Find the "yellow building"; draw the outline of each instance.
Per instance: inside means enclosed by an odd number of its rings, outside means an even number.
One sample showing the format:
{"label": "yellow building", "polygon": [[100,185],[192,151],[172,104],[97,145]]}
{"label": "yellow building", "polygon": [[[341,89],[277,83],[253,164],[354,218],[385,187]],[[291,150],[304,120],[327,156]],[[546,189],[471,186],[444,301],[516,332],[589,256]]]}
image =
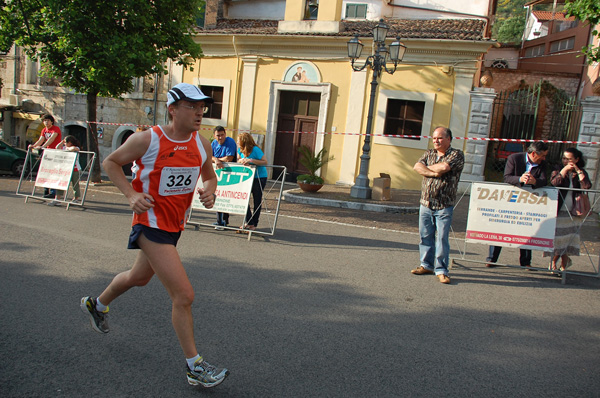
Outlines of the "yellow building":
{"label": "yellow building", "polygon": [[[411,168],[430,144],[429,136],[436,126],[449,126],[456,138],[466,136],[471,91],[482,55],[493,44],[487,37],[490,1],[475,1],[466,5],[440,0],[448,11],[427,10],[400,4],[409,2],[380,1],[354,2],[340,0],[236,1],[208,0],[205,27],[197,32],[196,40],[202,45],[204,56],[192,68],[181,71],[181,81],[199,85],[216,100],[205,120],[205,135],[210,136],[214,125],[224,125],[231,136],[248,130],[258,138],[270,164],[285,165],[292,177],[303,172],[298,160],[298,147],[305,144],[317,151],[324,147],[334,158],[320,171],[326,182],[352,185],[359,173],[373,81],[372,67],[354,72],[348,57],[347,44],[356,34],[364,45],[363,56],[354,63],[360,67],[373,49],[373,28],[381,17],[388,26],[387,47],[398,35],[408,50],[397,67],[387,62],[390,73],[382,72],[375,91],[368,176],[370,181],[381,173],[391,174],[393,188],[420,189],[421,178]],[[455,139],[452,146],[463,149],[465,140]],[[400,138],[393,135],[412,136]]]}

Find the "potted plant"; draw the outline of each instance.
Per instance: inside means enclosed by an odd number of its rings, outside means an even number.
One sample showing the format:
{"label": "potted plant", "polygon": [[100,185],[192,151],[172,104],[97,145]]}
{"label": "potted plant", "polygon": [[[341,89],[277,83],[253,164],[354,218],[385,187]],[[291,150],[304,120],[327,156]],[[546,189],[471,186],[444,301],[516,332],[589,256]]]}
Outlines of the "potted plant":
{"label": "potted plant", "polygon": [[309,173],[300,175],[297,178],[297,182],[300,188],[306,192],[316,192],[324,185],[324,179],[316,175],[317,171],[330,160],[332,160],[334,156],[326,157],[326,151],[323,147],[316,155],[308,146],[304,145],[299,148],[300,157],[299,162],[307,169]]}

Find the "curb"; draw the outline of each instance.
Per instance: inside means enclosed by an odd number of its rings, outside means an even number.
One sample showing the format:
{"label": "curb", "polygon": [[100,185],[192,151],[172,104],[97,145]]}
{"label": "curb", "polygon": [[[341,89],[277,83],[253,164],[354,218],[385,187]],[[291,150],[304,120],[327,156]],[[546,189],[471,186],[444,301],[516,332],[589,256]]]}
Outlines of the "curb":
{"label": "curb", "polygon": [[90,182],[90,185],[93,186],[97,187],[102,186],[114,186],[114,183],[110,181],[108,181],[102,180],[101,182],[97,182],[97,183]]}
{"label": "curb", "polygon": [[283,192],[282,197],[286,202],[302,204],[315,205],[364,211],[380,212],[385,213],[416,214],[419,212],[419,207],[409,206],[398,206],[382,205],[369,203],[333,200],[329,199],[324,199],[306,196],[296,195],[299,189],[291,189]]}

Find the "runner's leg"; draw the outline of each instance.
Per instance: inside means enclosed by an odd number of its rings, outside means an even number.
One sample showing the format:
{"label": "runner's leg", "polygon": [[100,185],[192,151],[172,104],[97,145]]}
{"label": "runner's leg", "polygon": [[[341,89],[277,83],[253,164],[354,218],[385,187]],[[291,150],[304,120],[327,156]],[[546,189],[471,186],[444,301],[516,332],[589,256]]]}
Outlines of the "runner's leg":
{"label": "runner's leg", "polygon": [[130,270],[122,272],[115,276],[111,282],[98,298],[102,304],[109,305],[113,300],[133,287],[138,286],[144,286],[150,281],[154,274],[154,272],[144,252],[140,250],[133,266]]}
{"label": "runner's leg", "polygon": [[186,358],[194,357],[197,353],[197,349],[194,337],[193,326],[193,320],[191,308],[194,298],[194,292],[175,246],[168,244],[162,244],[150,241],[143,234],[138,238],[137,242],[145,255],[154,272],[165,287],[172,301],[172,323]]}

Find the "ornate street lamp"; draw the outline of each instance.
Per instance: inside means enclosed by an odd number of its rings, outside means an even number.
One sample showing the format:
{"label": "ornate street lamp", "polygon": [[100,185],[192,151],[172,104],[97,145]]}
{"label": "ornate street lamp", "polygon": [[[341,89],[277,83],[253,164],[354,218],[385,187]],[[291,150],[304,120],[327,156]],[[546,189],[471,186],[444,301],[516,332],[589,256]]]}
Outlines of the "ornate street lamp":
{"label": "ornate street lamp", "polygon": [[[361,67],[353,65],[360,56],[362,51],[363,45],[357,36],[353,37],[347,44],[348,48],[348,55],[351,60],[351,64],[354,71],[360,71],[370,66],[373,73],[365,136],[360,163],[359,173],[355,180],[355,184],[351,189],[350,195],[355,198],[370,199],[372,191],[370,187],[368,175],[370,156],[371,134],[374,109],[374,104],[377,91],[378,79],[384,70],[389,74],[393,74],[396,70],[398,63],[402,61],[404,54],[406,50],[406,46],[401,42],[399,37],[386,48],[385,41],[389,29],[382,18],[373,30],[373,38],[375,46],[375,53],[367,57],[365,62]],[[393,68],[390,66],[393,62]]]}

